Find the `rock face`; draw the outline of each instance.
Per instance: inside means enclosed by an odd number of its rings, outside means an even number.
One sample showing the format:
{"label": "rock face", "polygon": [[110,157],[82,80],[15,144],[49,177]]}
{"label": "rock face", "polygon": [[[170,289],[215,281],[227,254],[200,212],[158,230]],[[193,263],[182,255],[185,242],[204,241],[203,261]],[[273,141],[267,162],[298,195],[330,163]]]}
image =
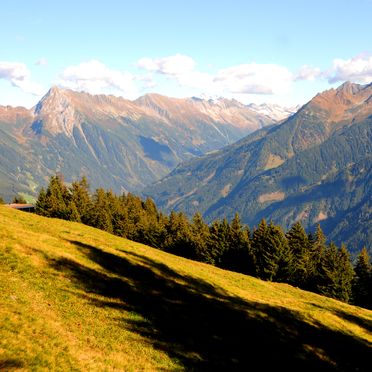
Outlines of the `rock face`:
{"label": "rock face", "polygon": [[372,84],[364,85],[345,83],[337,89],[332,89],[318,95],[280,125],[266,127],[219,151],[181,165],[156,184],[145,189],[145,194],[153,197],[159,206],[168,211],[172,209],[185,210],[190,216],[199,210],[207,220],[225,217],[231,219],[238,211],[244,222],[254,227],[262,218],[271,219],[287,228],[299,219],[310,230],[319,222],[331,239],[339,243],[343,241],[358,249],[364,244],[371,246],[372,238],[371,216],[372,118]]}
{"label": "rock face", "polygon": [[43,131],[48,132],[53,135],[63,134],[69,137],[73,137],[73,129],[80,126],[80,119],[70,99],[69,95],[55,87],[52,87],[48,93],[36,106],[34,112],[36,120],[34,121],[33,126],[35,133],[39,134]]}
{"label": "rock face", "polygon": [[252,131],[277,121],[257,113],[239,102],[222,99],[215,101],[192,98],[186,99],[177,99],[154,94],[150,94],[133,101],[113,96],[95,95],[53,87],[31,111],[23,108],[0,107],[0,195],[9,199],[17,192],[35,195],[39,187],[46,184],[49,177],[57,172],[63,173],[67,183],[85,174],[90,181],[92,188],[99,187],[112,188],[115,192],[130,191],[139,192],[142,188],[164,176],[179,163],[234,142]]}

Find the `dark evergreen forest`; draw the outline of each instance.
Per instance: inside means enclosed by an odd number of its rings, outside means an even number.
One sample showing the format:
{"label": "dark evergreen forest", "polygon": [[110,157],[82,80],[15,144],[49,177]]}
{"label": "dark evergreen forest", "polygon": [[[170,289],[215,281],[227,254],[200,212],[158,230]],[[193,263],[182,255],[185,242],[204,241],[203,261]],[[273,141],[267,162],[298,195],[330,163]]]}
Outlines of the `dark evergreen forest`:
{"label": "dark evergreen forest", "polygon": [[372,308],[372,264],[366,248],[361,250],[354,265],[345,245],[337,246],[332,242],[328,243],[319,225],[315,232],[307,233],[299,221],[286,232],[279,226],[264,219],[254,229],[242,224],[238,214],[230,221],[225,219],[206,224],[200,213],[196,213],[190,221],[183,212],[172,212],[168,215],[162,214],[150,198],[144,200],[130,193],[117,196],[113,192],[99,188],[91,195],[88,183],[85,177],[68,187],[64,184],[62,176],[52,176],[47,188],[40,191],[36,205],[36,213],[45,216],[80,222],[106,231],[113,234],[160,249],[179,256],[213,265],[222,268],[257,277],[264,280],[288,283],[294,286],[340,300],[368,308]]}

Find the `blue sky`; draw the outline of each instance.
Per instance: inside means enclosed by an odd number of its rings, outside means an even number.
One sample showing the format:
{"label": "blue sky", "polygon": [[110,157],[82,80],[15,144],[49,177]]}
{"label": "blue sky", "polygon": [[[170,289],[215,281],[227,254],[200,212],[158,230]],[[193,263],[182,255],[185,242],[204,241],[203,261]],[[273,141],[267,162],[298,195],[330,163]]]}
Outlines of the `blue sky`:
{"label": "blue sky", "polygon": [[289,105],[304,103],[320,91],[335,87],[348,80],[364,84],[372,81],[372,0],[343,0],[281,1],[195,0],[119,1],[109,0],[101,1],[67,0],[59,2],[49,1],[16,0],[4,2],[0,7],[0,105],[23,105],[31,108],[52,85],[87,91],[94,94],[114,94],[133,99],[150,91],[176,97],[198,96],[235,98],[245,103],[257,103],[268,102]]}

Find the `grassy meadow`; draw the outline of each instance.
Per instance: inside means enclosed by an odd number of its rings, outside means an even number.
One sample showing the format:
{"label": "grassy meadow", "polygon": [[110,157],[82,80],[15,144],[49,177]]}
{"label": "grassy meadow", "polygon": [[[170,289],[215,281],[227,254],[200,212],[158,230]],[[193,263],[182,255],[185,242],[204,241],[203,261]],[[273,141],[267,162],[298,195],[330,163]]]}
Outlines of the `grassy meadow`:
{"label": "grassy meadow", "polygon": [[216,371],[285,369],[296,371],[314,370],[370,371],[372,363],[372,312],[283,284],[267,282],[175,256],[80,224],[28,214],[0,206],[0,371],[4,370],[149,371],[211,370]]}

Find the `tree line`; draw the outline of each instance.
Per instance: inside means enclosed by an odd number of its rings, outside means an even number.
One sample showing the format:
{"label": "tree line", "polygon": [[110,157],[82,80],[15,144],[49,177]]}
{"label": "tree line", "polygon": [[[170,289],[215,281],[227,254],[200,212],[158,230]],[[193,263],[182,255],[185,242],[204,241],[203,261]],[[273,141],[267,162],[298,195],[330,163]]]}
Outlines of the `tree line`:
{"label": "tree line", "polygon": [[200,213],[196,213],[191,220],[183,213],[173,211],[168,215],[161,213],[150,198],[144,200],[130,193],[119,195],[101,188],[90,194],[88,182],[85,177],[68,187],[64,184],[62,176],[57,175],[50,178],[49,187],[40,191],[36,205],[36,213],[45,216],[80,222],[106,231],[121,237],[127,238],[180,256],[214,265],[218,267],[254,276],[264,280],[288,283],[297,287],[372,309],[372,264],[366,248],[362,249],[354,266],[345,245],[338,247],[333,242],[326,244],[326,238],[319,225],[314,233],[307,234],[300,222],[295,223],[288,231],[284,232],[281,227],[263,219],[253,230],[242,224],[238,213],[230,223],[225,219],[213,221],[209,226],[203,219]]}

